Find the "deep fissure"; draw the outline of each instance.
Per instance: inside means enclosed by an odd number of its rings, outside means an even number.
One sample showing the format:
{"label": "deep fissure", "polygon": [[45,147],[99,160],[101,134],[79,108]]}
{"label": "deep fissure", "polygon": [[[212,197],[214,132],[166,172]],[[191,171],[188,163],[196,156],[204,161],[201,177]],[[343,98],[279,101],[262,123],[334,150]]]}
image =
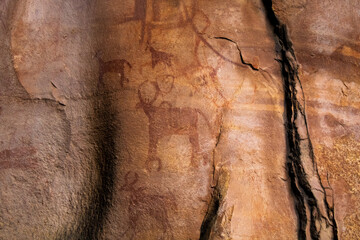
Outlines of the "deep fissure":
{"label": "deep fissure", "polygon": [[[298,65],[293,47],[288,34],[286,25],[281,23],[277,17],[272,7],[272,1],[267,1],[263,0],[264,7],[267,15],[268,21],[273,28],[277,54],[281,57],[278,61],[280,62],[283,81],[284,93],[286,138],[287,146],[287,155],[286,167],[290,180],[290,186],[294,199],[295,207],[298,217],[298,239],[307,239],[307,230],[308,218],[306,210],[308,208],[310,212],[310,235],[311,239],[320,239],[321,230],[321,226],[317,226],[317,222],[325,221],[326,225],[332,227],[332,239],[338,239],[337,232],[337,227],[334,215],[334,206],[330,207],[327,201],[325,190],[322,184],[315,162],[314,155],[307,124],[305,112],[298,100],[296,87],[298,82],[302,91],[302,88],[298,73]],[[313,162],[314,167],[321,186],[324,192],[324,203],[327,213],[327,218],[322,214],[319,207],[318,202],[313,192],[305,171],[301,157],[301,150],[300,143],[302,140],[300,136],[296,122],[298,118],[298,111],[302,116],[305,124],[308,143],[309,156]]]}
{"label": "deep fissure", "polygon": [[224,199],[227,193],[230,176],[228,169],[220,167],[218,175],[217,173],[216,183],[214,187],[212,187],[211,199],[208,205],[207,211],[205,215],[201,226],[200,233],[200,240],[207,240],[212,238],[214,234],[219,234],[218,229],[218,223],[217,221],[219,216],[222,211]]}
{"label": "deep fissure", "polygon": [[220,186],[220,180],[219,182],[220,175],[216,174],[216,170],[215,157],[216,149],[220,141],[223,129],[223,118],[221,113],[220,124],[216,139],[215,145],[212,154],[212,163],[213,167],[212,178],[212,187],[211,185],[212,190],[210,202],[208,205],[208,208],[203,220],[200,231],[200,240],[206,240],[210,238],[211,231],[215,224],[219,209],[221,205],[223,197],[222,192],[223,186]]}
{"label": "deep fissure", "polygon": [[208,240],[210,237],[211,231],[213,227],[215,224],[218,213],[222,199],[222,196],[220,192],[219,186],[219,182],[218,180],[213,190],[211,198],[206,214],[202,223],[200,232],[200,236],[199,240]]}

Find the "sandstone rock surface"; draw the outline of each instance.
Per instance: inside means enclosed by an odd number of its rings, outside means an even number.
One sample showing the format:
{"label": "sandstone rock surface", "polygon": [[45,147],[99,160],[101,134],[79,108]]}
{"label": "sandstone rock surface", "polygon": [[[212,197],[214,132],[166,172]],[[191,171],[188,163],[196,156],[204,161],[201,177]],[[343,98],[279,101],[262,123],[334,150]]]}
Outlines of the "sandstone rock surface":
{"label": "sandstone rock surface", "polygon": [[68,0],[64,1],[16,0],[2,0],[0,7],[0,239],[337,239],[359,239],[360,193],[360,120],[359,64],[360,60],[360,32],[358,28],[360,4],[355,1],[259,0],[121,0]]}

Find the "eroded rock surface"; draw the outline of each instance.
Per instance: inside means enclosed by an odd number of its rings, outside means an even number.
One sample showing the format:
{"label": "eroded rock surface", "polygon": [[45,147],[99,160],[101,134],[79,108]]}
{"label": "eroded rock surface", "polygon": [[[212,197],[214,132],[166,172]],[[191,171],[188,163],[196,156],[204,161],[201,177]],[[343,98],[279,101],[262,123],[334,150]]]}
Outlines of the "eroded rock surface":
{"label": "eroded rock surface", "polygon": [[358,22],[360,5],[354,2],[293,0],[253,1],[154,0],[94,1],[87,0],[49,1],[32,0],[16,1],[5,0],[0,3],[0,73],[0,173],[0,239],[359,239],[359,143],[359,61],[360,55]]}

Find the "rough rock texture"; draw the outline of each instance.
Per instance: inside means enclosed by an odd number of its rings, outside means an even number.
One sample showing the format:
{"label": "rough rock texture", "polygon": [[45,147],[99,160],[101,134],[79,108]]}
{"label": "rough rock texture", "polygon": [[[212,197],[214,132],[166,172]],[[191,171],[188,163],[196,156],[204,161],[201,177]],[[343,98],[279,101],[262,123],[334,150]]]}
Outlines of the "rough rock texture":
{"label": "rough rock texture", "polygon": [[360,96],[359,87],[360,31],[357,25],[360,19],[360,4],[355,1],[259,0],[68,0],[64,1],[18,0],[1,0],[0,8],[0,239],[360,239],[360,225]]}

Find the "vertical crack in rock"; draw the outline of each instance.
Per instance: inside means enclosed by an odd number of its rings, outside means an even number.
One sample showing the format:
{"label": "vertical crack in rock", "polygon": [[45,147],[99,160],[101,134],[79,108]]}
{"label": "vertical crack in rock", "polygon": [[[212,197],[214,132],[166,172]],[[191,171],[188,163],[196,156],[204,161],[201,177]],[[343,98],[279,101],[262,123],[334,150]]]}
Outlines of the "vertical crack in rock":
{"label": "vertical crack in rock", "polygon": [[[321,182],[315,161],[313,150],[309,135],[305,112],[305,106],[298,101],[297,94],[297,90],[301,90],[304,99],[304,95],[300,80],[298,73],[298,65],[292,44],[289,38],[286,25],[281,23],[275,14],[272,8],[272,1],[263,0],[268,20],[274,31],[277,53],[282,57],[278,60],[281,64],[284,89],[286,137],[288,154],[286,164],[287,171],[290,179],[290,185],[294,199],[298,218],[298,239],[307,239],[307,235],[310,234],[311,239],[338,239],[337,232],[337,226],[334,215],[334,206],[330,206],[327,201],[325,189]],[[318,187],[322,188],[320,197],[312,191]],[[310,219],[310,226],[308,230],[307,225]],[[302,125],[298,126],[300,122]]]}
{"label": "vertical crack in rock", "polygon": [[220,142],[223,132],[223,112],[221,112],[219,120],[218,131],[216,135],[216,140],[214,148],[212,154],[212,161],[213,167],[211,189],[212,187],[211,198],[208,207],[201,226],[200,233],[200,240],[204,240],[211,239],[213,234],[217,232],[216,227],[217,223],[219,219],[219,211],[223,204],[224,198],[226,194],[228,186],[229,178],[230,177],[229,172],[225,169],[221,167],[218,169],[215,167],[217,166],[216,161],[216,156],[215,156],[217,148]]}
{"label": "vertical crack in rock", "polygon": [[217,179],[216,172],[216,164],[217,166],[215,159],[216,150],[220,141],[223,129],[223,113],[220,114],[220,119],[219,130],[216,136],[216,142],[212,152],[212,165],[213,169],[212,178],[212,186],[214,186],[216,185],[215,181],[216,183],[215,179]]}
{"label": "vertical crack in rock", "polygon": [[221,194],[219,186],[219,182],[217,181],[215,186],[214,187],[209,205],[201,226],[200,236],[199,240],[206,240],[210,239],[210,235],[217,218],[217,216],[221,202],[223,197]]}
{"label": "vertical crack in rock", "polygon": [[223,198],[220,191],[219,180],[219,176],[216,176],[216,164],[215,159],[216,149],[220,141],[222,133],[222,124],[223,126],[222,113],[220,116],[220,123],[219,130],[216,136],[216,140],[214,148],[212,152],[212,165],[213,169],[212,176],[212,181],[211,186],[212,190],[210,202],[206,213],[201,226],[200,235],[200,240],[204,240],[209,239],[212,230],[217,218],[217,216],[221,202]]}
{"label": "vertical crack in rock", "polygon": [[217,232],[216,225],[218,218],[219,211],[223,203],[227,191],[230,175],[228,171],[222,168],[219,173],[214,187],[211,195],[211,199],[206,213],[201,226],[200,235],[200,240],[205,240],[212,239],[211,236]]}
{"label": "vertical crack in rock", "polygon": [[[222,118],[223,114],[221,114],[221,119],[218,133],[216,137],[216,142],[213,151],[212,155],[213,165],[213,171],[212,188],[213,188],[209,205],[201,226],[200,235],[200,240],[213,239],[215,235],[222,235],[222,231],[220,231],[218,225],[222,224],[220,222],[222,217],[220,213],[220,209],[223,205],[226,194],[228,188],[228,184],[230,176],[229,172],[223,168],[220,168],[217,172],[215,158],[216,149],[220,141],[223,129],[223,120]],[[227,61],[239,67],[245,68],[249,68],[255,71],[260,71],[263,75],[263,70],[256,67],[251,63],[245,61],[238,43],[226,37],[213,37],[216,39],[225,40],[235,44],[239,54],[241,62],[237,63],[222,56],[221,54],[211,47],[213,51]]]}

